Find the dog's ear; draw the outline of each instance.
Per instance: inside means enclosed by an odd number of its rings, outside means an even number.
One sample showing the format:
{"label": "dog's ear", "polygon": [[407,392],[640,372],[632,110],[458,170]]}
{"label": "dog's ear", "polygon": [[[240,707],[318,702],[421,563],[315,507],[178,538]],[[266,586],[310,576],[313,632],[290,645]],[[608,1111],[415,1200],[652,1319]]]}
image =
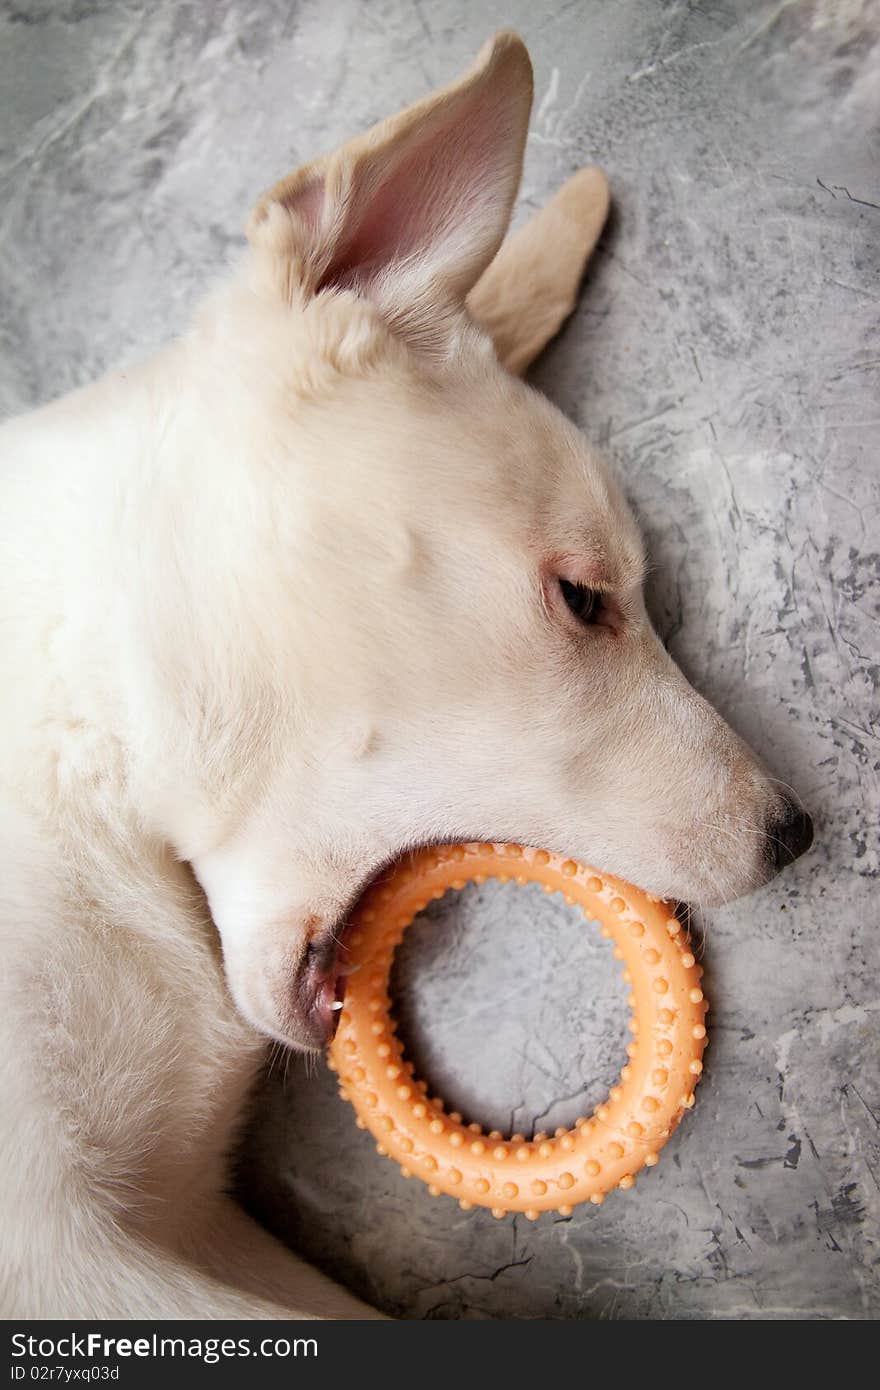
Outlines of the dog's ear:
{"label": "dog's ear", "polygon": [[471,68],[461,78],[281,181],[260,199],[249,218],[248,234],[253,243],[268,245],[286,258],[284,282],[290,294],[308,297],[330,287],[353,289],[372,300],[395,326],[428,344],[441,333],[447,316],[460,310],[463,300],[497,252],[506,231],[520,176],[532,94],[531,64],[519,36],[503,32],[486,43]]}
{"label": "dog's ear", "polygon": [[556,332],[573,308],[584,269],[604,225],[610,202],[607,180],[600,169],[591,167],[580,170],[564,184],[550,202],[507,240],[468,297],[467,308],[492,337],[499,358],[511,373],[522,374]]}

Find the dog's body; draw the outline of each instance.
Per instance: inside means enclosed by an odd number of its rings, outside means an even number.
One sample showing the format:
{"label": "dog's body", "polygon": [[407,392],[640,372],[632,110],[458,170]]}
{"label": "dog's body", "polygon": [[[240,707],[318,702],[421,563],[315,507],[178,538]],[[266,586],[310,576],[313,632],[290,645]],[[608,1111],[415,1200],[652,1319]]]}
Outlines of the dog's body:
{"label": "dog's body", "polygon": [[[641,598],[642,550],[628,508],[578,434],[498,361],[520,370],[559,324],[578,275],[561,272],[558,304],[542,285],[522,304],[523,269],[536,260],[528,235],[494,263],[518,180],[531,89],[523,46],[502,35],[460,82],[277,186],[252,216],[250,253],[238,277],[208,300],[192,333],[139,370],[114,376],[2,429],[3,808],[0,812],[0,997],[2,1312],[21,1316],[184,1317],[357,1316],[368,1311],[269,1238],[225,1196],[227,1162],[268,1035],[293,1046],[320,1047],[332,1026],[337,937],[349,901],[387,858],[422,840],[495,836],[558,845],[670,896],[732,895],[759,884],[806,843],[806,826],[720,718],[687,685],[649,628]],[[505,282],[518,313],[504,315]]]}

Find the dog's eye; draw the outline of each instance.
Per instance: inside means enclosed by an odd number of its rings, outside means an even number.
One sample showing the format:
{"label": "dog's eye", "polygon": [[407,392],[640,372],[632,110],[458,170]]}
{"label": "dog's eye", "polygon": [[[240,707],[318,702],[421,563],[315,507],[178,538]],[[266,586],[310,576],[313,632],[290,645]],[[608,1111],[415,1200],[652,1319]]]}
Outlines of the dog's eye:
{"label": "dog's eye", "polygon": [[589,625],[595,622],[601,605],[601,594],[583,585],[560,578],[558,582],[562,596],[569,610],[582,624]]}

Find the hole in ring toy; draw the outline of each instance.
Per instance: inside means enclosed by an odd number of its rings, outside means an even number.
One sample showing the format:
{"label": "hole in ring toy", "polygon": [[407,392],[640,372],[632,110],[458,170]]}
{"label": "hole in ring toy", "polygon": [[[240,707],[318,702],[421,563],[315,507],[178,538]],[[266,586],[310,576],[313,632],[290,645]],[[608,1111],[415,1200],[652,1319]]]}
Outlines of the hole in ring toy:
{"label": "hole in ring toy", "polygon": [[[497,1218],[518,1211],[533,1219],[548,1209],[567,1216],[579,1202],[601,1203],[612,1188],[630,1189],[640,1168],[656,1164],[659,1151],[693,1101],[706,1039],[705,1015],[708,1007],[699,983],[702,971],[690,949],[687,935],[668,904],[620,880],[546,850],[488,843],[472,843],[421,850],[394,866],[387,877],[367,890],[353,913],[348,943],[353,974],[348,975],[338,1029],[327,1062],[339,1075],[340,1095],[354,1104],[358,1124],[376,1136],[378,1152],[396,1159],[404,1176],[421,1177],[433,1195],[450,1194],[465,1211],[475,1205],[488,1207]],[[632,1012],[627,1062],[606,1100],[567,1131],[506,1138],[447,1111],[404,1055],[390,1011],[389,980],[394,952],[406,928],[430,900],[490,877],[519,883],[540,882],[547,893],[559,892],[614,941],[614,955],[623,962]]]}

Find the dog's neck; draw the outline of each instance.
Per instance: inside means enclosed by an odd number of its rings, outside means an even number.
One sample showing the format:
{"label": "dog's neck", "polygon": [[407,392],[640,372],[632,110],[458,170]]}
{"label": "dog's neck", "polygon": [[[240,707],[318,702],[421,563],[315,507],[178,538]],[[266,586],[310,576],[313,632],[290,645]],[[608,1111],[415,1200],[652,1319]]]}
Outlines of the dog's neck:
{"label": "dog's neck", "polygon": [[[235,510],[236,480],[218,475],[231,453],[197,446],[187,419],[204,418],[199,374],[201,335],[196,332],[131,370],[120,371],[5,426],[0,436],[3,460],[2,509],[5,515],[2,607],[5,677],[0,690],[0,713],[7,740],[2,775],[35,811],[64,815],[68,804],[112,807],[114,817],[132,814],[149,824],[164,765],[176,764],[173,781],[179,796],[185,761],[196,753],[179,734],[192,709],[174,711],[174,703],[204,700],[198,671],[190,663],[213,645],[192,640],[194,622],[216,612],[218,623],[234,621],[215,589],[220,556],[236,553],[227,536]],[[208,588],[213,601],[198,607]]]}

